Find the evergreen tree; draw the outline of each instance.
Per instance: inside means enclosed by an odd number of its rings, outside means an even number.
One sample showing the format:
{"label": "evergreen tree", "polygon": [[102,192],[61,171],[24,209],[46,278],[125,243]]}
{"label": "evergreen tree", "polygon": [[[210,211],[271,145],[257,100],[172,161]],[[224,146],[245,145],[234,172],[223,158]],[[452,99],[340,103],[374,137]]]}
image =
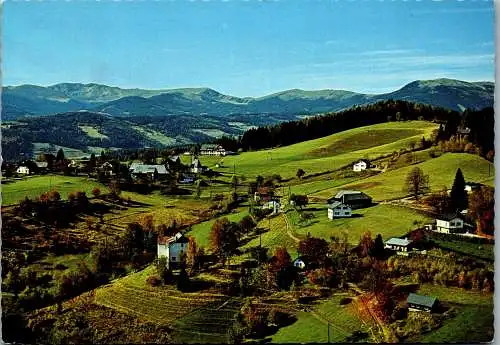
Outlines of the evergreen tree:
{"label": "evergreen tree", "polygon": [[60,148],[57,153],[56,160],[57,161],[59,162],[64,160],[65,159],[65,155],[63,150],[64,149]]}
{"label": "evergreen tree", "polygon": [[451,199],[452,206],[454,211],[459,211],[463,210],[467,208],[468,204],[467,192],[465,190],[465,181],[464,177],[460,168],[458,168],[453,184],[450,195]]}

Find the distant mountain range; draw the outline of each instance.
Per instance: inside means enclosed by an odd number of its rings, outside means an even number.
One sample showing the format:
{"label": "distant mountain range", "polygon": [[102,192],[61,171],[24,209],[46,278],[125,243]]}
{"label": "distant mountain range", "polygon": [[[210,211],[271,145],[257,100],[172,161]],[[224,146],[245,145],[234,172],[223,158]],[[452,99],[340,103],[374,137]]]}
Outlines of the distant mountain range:
{"label": "distant mountain range", "polygon": [[311,114],[341,110],[357,105],[361,105],[389,99],[419,102],[461,111],[467,108],[478,109],[493,105],[494,89],[494,82],[469,82],[450,79],[437,79],[433,80],[411,82],[400,89],[390,93],[374,95],[364,94],[341,90],[327,90],[309,91],[294,89],[256,98],[248,97],[241,98],[223,94],[208,88],[192,88],[153,90],[137,89],[125,89],[96,84],[63,83],[45,87],[33,85],[5,86],[2,92],[2,120],[13,120],[26,116],[48,115],[85,110],[123,117],[187,115],[194,116],[202,115],[217,116],[261,114],[289,115],[291,120],[301,114]]}

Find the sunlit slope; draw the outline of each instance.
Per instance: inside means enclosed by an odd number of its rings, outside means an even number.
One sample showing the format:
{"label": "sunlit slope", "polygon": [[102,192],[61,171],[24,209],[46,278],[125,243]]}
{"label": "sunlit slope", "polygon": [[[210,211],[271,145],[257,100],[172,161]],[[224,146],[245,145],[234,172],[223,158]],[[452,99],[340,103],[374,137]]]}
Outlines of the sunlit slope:
{"label": "sunlit slope", "polygon": [[365,158],[372,159],[381,155],[388,154],[408,146],[411,141],[419,143],[423,135],[428,138],[437,125],[433,123],[422,121],[410,121],[406,122],[393,122],[361,127],[337,133],[329,136],[284,147],[253,152],[248,152],[235,156],[224,157],[224,166],[235,167],[236,173],[249,176],[266,175],[277,173],[285,178],[294,176],[298,168],[302,168],[308,173],[312,173],[337,169],[358,159]]}
{"label": "sunlit slope", "polygon": [[319,197],[329,198],[339,189],[359,189],[373,197],[377,201],[402,197],[406,195],[403,189],[408,172],[415,167],[420,167],[429,177],[430,186],[433,191],[440,190],[445,186],[451,188],[457,169],[460,168],[464,175],[466,181],[480,182],[492,186],[494,185],[494,164],[477,155],[462,153],[447,153],[437,158],[429,160],[419,164],[408,166],[367,178],[360,182],[351,183],[338,188],[334,188],[323,190],[312,195]]}

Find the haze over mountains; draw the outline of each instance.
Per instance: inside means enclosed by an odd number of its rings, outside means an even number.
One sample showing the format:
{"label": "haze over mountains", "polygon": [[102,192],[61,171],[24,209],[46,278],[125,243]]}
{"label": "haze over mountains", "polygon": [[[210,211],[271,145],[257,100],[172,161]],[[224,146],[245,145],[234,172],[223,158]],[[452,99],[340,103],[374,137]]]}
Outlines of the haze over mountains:
{"label": "haze over mountains", "polygon": [[469,82],[450,79],[437,79],[433,80],[411,82],[400,89],[390,93],[374,95],[341,90],[328,90],[308,91],[297,89],[292,89],[261,97],[236,97],[222,94],[209,88],[191,88],[154,90],[136,89],[125,89],[97,84],[63,83],[45,87],[33,85],[10,86],[4,87],[2,94],[2,119],[13,120],[26,116],[47,115],[84,110],[99,112],[121,117],[142,116],[201,115],[220,116],[254,114],[290,115],[290,120],[301,114],[310,114],[341,110],[357,105],[366,104],[388,99],[414,101],[461,111],[467,108],[478,109],[493,105],[494,82]]}

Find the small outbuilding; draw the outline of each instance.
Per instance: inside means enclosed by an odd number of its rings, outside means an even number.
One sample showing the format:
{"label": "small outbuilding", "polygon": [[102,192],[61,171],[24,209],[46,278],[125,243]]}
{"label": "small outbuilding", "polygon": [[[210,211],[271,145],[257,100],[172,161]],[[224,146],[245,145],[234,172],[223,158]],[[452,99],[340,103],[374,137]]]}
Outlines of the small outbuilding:
{"label": "small outbuilding", "polygon": [[409,311],[421,311],[430,312],[434,311],[435,308],[437,304],[437,299],[438,298],[429,296],[414,294],[416,293],[410,293],[407,300]]}
{"label": "small outbuilding", "polygon": [[309,264],[309,260],[307,256],[298,256],[293,262],[293,266],[299,268],[297,269],[303,270],[307,268]]}
{"label": "small outbuilding", "polygon": [[359,161],[353,164],[353,171],[358,172],[360,172],[369,168],[370,164],[368,161],[364,160],[359,160]]}
{"label": "small outbuilding", "polygon": [[414,245],[414,241],[406,238],[403,239],[394,237],[390,239],[385,243],[385,248],[392,250],[397,252],[397,254],[404,255],[408,255],[408,251],[409,252],[413,249]]}
{"label": "small outbuilding", "polygon": [[26,166],[19,166],[16,171],[18,174],[22,174],[29,175],[30,173],[30,169]]}
{"label": "small outbuilding", "polygon": [[332,204],[333,202],[337,201],[349,206],[353,209],[367,207],[372,204],[372,198],[366,194],[360,191],[354,190],[343,190],[338,192],[335,196],[327,200],[328,204]]}

